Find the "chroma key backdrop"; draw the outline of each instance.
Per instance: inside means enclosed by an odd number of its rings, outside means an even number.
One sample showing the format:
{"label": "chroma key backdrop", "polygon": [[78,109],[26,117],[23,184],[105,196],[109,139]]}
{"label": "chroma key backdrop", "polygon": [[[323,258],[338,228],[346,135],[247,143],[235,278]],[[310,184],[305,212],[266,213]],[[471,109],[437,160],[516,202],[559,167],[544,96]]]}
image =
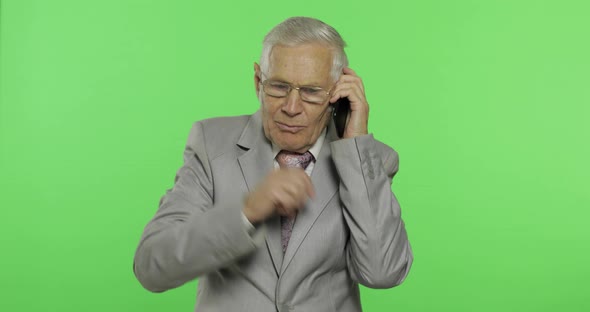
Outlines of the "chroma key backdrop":
{"label": "chroma key backdrop", "polygon": [[384,290],[361,288],[364,312],[479,311],[590,311],[590,164],[590,1],[554,0],[290,1],[105,0],[99,1],[52,0],[0,0],[0,311],[179,311],[194,311],[197,281],[157,295],[144,290],[132,274],[133,255],[143,228],[157,210],[160,197],[172,186],[192,122],[215,116],[249,114],[259,109],[253,82],[253,63],[258,61],[263,37],[274,26],[290,16],[314,16],[334,26],[347,41],[350,66],[363,78],[370,107],[369,131],[400,153],[400,168],[392,187],[400,203],[415,257],[412,270],[402,286]]}

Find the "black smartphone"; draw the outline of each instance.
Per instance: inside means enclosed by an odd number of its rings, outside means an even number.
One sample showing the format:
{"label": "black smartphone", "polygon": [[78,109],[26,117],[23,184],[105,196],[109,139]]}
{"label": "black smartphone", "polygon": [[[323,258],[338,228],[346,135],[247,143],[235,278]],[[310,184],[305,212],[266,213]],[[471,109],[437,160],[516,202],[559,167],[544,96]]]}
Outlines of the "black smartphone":
{"label": "black smartphone", "polygon": [[341,138],[343,137],[349,113],[350,113],[350,102],[347,97],[343,97],[345,98],[341,98],[333,104],[333,117],[338,136]]}

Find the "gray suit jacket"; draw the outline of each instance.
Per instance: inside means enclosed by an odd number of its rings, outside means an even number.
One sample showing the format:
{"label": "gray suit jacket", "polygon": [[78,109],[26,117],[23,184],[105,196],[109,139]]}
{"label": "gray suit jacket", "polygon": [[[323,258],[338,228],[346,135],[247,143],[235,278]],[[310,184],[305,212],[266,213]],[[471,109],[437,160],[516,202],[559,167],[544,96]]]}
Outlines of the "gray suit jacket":
{"label": "gray suit jacket", "polygon": [[361,311],[358,283],[374,288],[388,288],[400,284],[408,273],[413,258],[397,200],[391,191],[391,180],[398,169],[398,155],[394,150],[374,139],[372,135],[338,140],[332,123],[311,175],[316,194],[298,214],[287,250],[282,254],[279,217],[272,217],[251,232],[241,213],[244,198],[273,167],[271,144],[263,134],[260,111],[253,115],[210,119],[195,123],[190,133],[184,154],[184,164],[178,171],[173,188],[166,193],[155,216],[146,227],[135,255],[134,271],[141,284],[150,291],[159,292],[174,288],[199,277],[196,311],[207,312],[250,311],[254,312],[287,311],[317,312],[328,311],[351,312]]}

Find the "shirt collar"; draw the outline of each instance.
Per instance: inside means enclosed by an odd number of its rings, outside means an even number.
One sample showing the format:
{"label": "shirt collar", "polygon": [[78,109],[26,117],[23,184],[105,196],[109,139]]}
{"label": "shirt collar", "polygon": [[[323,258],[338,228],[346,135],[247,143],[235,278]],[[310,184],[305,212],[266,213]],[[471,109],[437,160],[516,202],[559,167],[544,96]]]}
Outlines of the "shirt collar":
{"label": "shirt collar", "polygon": [[[315,143],[314,144],[308,151],[313,155],[314,159],[314,160],[318,158],[319,153],[324,142],[327,130],[327,126],[319,136]],[[272,144],[272,154],[274,160],[278,154],[281,150],[280,148],[273,143]]]}

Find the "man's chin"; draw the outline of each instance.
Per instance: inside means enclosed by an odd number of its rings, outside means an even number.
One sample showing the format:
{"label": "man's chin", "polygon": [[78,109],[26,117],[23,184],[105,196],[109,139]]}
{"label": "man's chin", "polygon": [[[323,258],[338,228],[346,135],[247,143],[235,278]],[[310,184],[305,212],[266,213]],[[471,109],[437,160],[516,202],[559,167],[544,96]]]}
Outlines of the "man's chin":
{"label": "man's chin", "polygon": [[279,146],[280,150],[284,150],[286,151],[298,153],[302,153],[306,152],[309,148],[305,146],[299,145],[287,145],[285,146]]}
{"label": "man's chin", "polygon": [[[294,152],[301,152],[299,153],[306,152],[309,148],[309,146],[300,140],[290,140],[284,136],[277,137],[276,140],[273,140],[273,143],[282,150],[284,150]],[[293,136],[292,134],[288,134],[288,136]]]}

